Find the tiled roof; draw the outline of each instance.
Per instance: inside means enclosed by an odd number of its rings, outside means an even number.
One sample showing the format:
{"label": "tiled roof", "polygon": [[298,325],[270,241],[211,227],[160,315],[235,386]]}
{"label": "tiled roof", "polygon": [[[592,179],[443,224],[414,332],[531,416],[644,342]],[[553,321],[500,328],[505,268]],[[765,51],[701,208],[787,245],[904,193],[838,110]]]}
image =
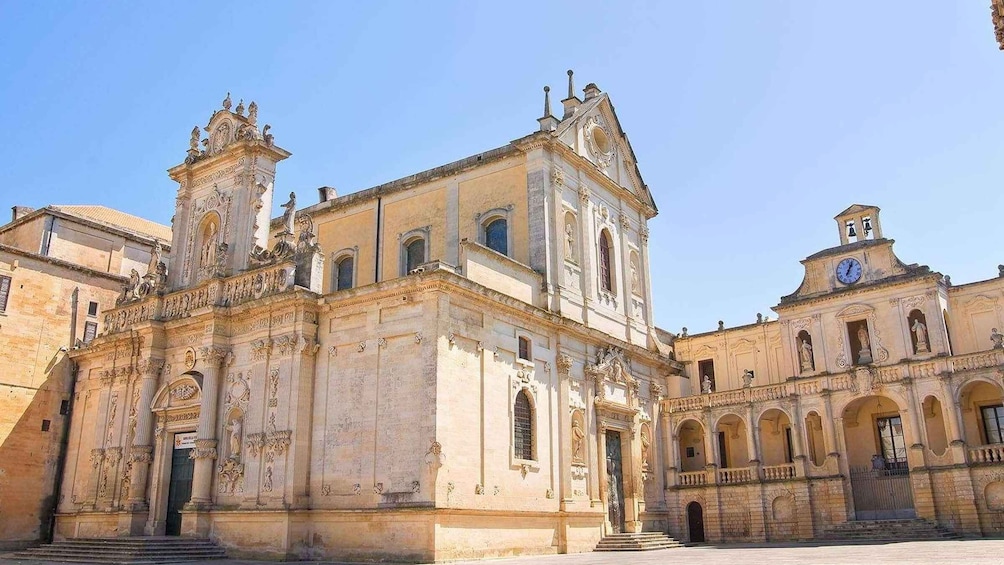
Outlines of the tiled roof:
{"label": "tiled roof", "polygon": [[143,236],[155,238],[165,243],[170,243],[172,238],[172,231],[170,227],[107,207],[98,205],[54,205],[49,207],[63,213],[133,232]]}

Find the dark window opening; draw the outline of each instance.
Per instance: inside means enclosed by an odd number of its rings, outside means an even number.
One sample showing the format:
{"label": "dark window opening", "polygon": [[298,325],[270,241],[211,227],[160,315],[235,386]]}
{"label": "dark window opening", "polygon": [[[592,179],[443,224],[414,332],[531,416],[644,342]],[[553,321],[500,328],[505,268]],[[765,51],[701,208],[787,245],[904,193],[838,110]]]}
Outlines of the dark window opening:
{"label": "dark window opening", "polygon": [[878,418],[876,422],[881,451],[880,455],[884,459],[885,469],[890,470],[907,468],[907,462],[905,442],[903,432],[902,419],[898,416]]}
{"label": "dark window opening", "polygon": [[47,419],[43,419],[41,425],[41,431],[44,432],[48,432],[50,428],[51,422],[51,421]]}
{"label": "dark window opening", "polygon": [[344,290],[352,288],[353,284],[353,274],[354,266],[352,257],[347,257],[340,260],[336,265],[337,274],[336,283],[336,290]]}
{"label": "dark window opening", "polygon": [[406,254],[406,274],[411,272],[425,262],[425,243],[424,239],[416,239],[407,244],[405,252]]}
{"label": "dark window opening", "polygon": [[998,405],[996,406],[987,406],[981,407],[981,413],[985,435],[986,444],[995,444],[1004,443],[1004,406]]}
{"label": "dark window opening", "polygon": [[790,427],[784,427],[785,439],[785,452],[784,454],[786,463],[793,463],[793,448],[792,431]]}
{"label": "dark window opening", "polygon": [[705,376],[707,377],[711,384],[711,391],[715,391],[716,389],[714,364],[714,360],[708,359],[706,360],[702,360],[698,362],[698,379],[699,381],[698,386],[703,392]]}
{"label": "dark window opening", "polygon": [[529,339],[525,337],[520,336],[518,339],[518,355],[520,359],[527,360],[531,360],[531,343]]}
{"label": "dark window opening", "polygon": [[68,415],[69,413],[69,400],[62,400],[60,406],[59,414],[62,415]]}
{"label": "dark window opening", "polygon": [[605,229],[600,233],[599,245],[600,281],[602,289],[609,292],[613,292],[612,281],[612,266],[611,255],[612,247],[609,234]]}
{"label": "dark window opening", "polygon": [[514,408],[514,445],[515,457],[525,460],[533,460],[533,412],[526,390],[521,390],[516,397]]}
{"label": "dark window opening", "polygon": [[692,458],[696,455],[694,447],[687,447],[686,450],[686,457],[688,458]]}
{"label": "dark window opening", "polygon": [[495,251],[504,255],[508,255],[507,223],[505,219],[499,218],[491,222],[486,226],[484,235],[485,239],[485,243],[487,247]]}
{"label": "dark window opening", "polygon": [[718,444],[720,463],[721,468],[727,468],[729,467],[727,446],[726,441],[726,436],[725,432],[718,432]]}
{"label": "dark window opening", "polygon": [[97,316],[98,312],[98,303],[91,301],[88,305],[88,310],[87,315],[92,317]]}

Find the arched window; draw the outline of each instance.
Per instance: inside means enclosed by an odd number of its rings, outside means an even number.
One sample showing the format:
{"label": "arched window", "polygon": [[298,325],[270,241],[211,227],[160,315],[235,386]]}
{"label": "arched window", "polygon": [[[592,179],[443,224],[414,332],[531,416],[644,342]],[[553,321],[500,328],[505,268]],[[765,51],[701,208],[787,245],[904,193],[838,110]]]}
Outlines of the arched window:
{"label": "arched window", "polygon": [[405,262],[406,270],[405,274],[409,273],[420,265],[426,262],[425,255],[425,239],[417,238],[408,243],[405,248]]}
{"label": "arched window", "polygon": [[484,226],[484,240],[487,247],[506,256],[508,252],[508,244],[507,221],[503,218],[496,218]]}
{"label": "arched window", "polygon": [[526,389],[519,391],[516,396],[514,408],[514,454],[516,458],[527,460],[533,460],[533,410]]}
{"label": "arched window", "polygon": [[599,243],[599,260],[600,282],[602,289],[609,292],[613,292],[612,275],[612,245],[608,231],[604,229],[600,234]]}
{"label": "arched window", "polygon": [[354,273],[354,261],[352,256],[346,256],[335,263],[335,290],[337,291],[349,289],[353,287]]}

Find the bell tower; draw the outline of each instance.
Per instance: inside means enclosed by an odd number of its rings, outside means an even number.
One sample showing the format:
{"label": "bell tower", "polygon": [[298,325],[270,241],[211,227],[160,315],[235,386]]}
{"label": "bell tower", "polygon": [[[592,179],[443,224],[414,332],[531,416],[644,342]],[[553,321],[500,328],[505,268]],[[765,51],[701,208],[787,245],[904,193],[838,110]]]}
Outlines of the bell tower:
{"label": "bell tower", "polygon": [[879,216],[880,208],[873,206],[854,204],[839,214],[834,218],[838,224],[841,246],[867,240],[877,240],[883,238]]}
{"label": "bell tower", "polygon": [[[169,169],[168,173],[179,185],[176,202],[176,210],[172,223],[172,264],[168,277],[168,286],[173,290],[190,287],[208,279],[232,275],[248,268],[250,253],[258,246],[267,248],[276,164],[290,156],[289,152],[275,145],[267,124],[259,131],[257,103],[253,102],[245,109],[242,99],[233,110],[229,92],[220,109],[214,112],[205,128],[196,127],[191,131],[190,147],[183,163]],[[204,131],[209,137],[201,138]]]}

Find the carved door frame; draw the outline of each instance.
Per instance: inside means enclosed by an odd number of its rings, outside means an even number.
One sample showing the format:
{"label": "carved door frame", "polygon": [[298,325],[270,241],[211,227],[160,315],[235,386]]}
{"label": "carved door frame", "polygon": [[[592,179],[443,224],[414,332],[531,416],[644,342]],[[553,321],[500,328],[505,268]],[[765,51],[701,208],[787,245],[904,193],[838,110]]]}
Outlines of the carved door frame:
{"label": "carved door frame", "polygon": [[[641,532],[641,526],[638,499],[644,496],[637,487],[636,475],[640,478],[641,469],[640,462],[640,443],[637,432],[637,410],[624,406],[596,403],[598,454],[597,463],[601,502],[604,508],[608,507],[610,494],[608,490],[608,478],[606,466],[606,432],[617,432],[621,434],[621,473],[623,480],[624,502],[624,532]],[[604,534],[613,533],[614,529],[609,520],[609,516],[605,513],[604,522]]]}
{"label": "carved door frame", "polygon": [[[201,413],[201,375],[185,374],[162,387],[155,395],[150,407],[155,416],[154,455],[147,494],[149,507],[148,521],[145,529],[147,535],[165,535],[170,477],[174,442],[174,436],[179,433],[196,432]],[[186,386],[195,386],[195,391],[189,391]]]}

